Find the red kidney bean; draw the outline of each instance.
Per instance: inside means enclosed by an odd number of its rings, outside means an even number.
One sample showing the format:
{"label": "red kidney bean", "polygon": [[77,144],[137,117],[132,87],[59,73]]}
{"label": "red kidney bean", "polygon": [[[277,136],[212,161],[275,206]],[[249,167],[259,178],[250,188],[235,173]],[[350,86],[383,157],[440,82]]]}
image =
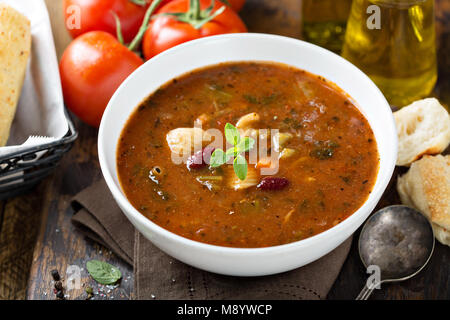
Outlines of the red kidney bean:
{"label": "red kidney bean", "polygon": [[193,155],[189,157],[186,164],[188,169],[197,169],[207,166],[205,165],[209,165],[211,156],[215,149],[211,147],[207,147],[202,150],[200,150],[193,154]]}
{"label": "red kidney bean", "polygon": [[203,152],[203,150],[200,150],[196,152],[191,156],[189,157],[186,163],[188,169],[198,169],[203,167],[207,165],[203,162],[203,156],[202,158]]}
{"label": "red kidney bean", "polygon": [[288,186],[289,184],[289,180],[285,178],[277,177],[266,177],[261,180],[261,182],[256,187],[262,190],[280,190]]}

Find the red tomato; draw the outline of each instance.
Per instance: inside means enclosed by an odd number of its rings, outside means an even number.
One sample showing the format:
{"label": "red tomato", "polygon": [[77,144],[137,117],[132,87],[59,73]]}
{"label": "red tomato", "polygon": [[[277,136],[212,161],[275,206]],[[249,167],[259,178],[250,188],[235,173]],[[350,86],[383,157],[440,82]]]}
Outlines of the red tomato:
{"label": "red tomato", "polygon": [[[239,12],[241,10],[245,3],[245,0],[230,0],[224,1],[220,0],[225,4],[229,4],[231,7],[235,12]],[[167,3],[172,1],[174,0],[163,0],[161,4],[161,6],[162,6]]]}
{"label": "red tomato", "polygon": [[98,127],[105,108],[113,94],[122,82],[136,69],[143,63],[142,59],[119,42],[111,34],[101,31],[93,31],[82,35],[77,38],[68,46],[63,55],[60,62],[60,73],[65,103],[70,110],[74,113],[82,120],[90,125]]}
{"label": "red tomato", "polygon": [[[190,6],[190,0],[174,0],[164,6],[158,11],[158,16],[150,24],[144,36],[142,49],[146,60],[170,48],[182,43],[199,38],[220,34],[231,33],[247,32],[247,28],[238,15],[231,9],[220,2],[216,1],[211,14],[224,7],[224,11],[212,20],[207,22],[197,29],[190,23],[177,20],[174,16],[163,16],[159,15],[163,13],[174,13],[187,12],[192,9]],[[200,4],[200,7],[203,11],[211,5],[211,0],[198,0]]]}
{"label": "red tomato", "polygon": [[228,0],[229,3],[232,8],[235,12],[239,12],[241,10],[245,3],[245,0]]}
{"label": "red tomato", "polygon": [[142,23],[148,5],[142,6],[135,4],[130,0],[64,0],[64,12],[66,21],[71,21],[71,18],[75,11],[70,10],[71,6],[80,10],[80,28],[68,30],[73,38],[75,38],[84,33],[91,31],[104,31],[116,36],[116,23],[113,12],[119,17],[123,35],[125,42],[130,42],[137,33]]}

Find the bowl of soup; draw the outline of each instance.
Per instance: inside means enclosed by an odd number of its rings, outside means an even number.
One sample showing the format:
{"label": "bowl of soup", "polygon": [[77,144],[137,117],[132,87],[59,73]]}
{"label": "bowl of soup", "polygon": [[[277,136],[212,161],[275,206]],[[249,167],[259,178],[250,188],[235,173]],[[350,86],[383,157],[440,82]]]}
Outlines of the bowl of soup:
{"label": "bowl of soup", "polygon": [[324,49],[296,39],[264,34],[234,34],[209,37],[177,46],[149,60],[126,80],[113,96],[104,114],[99,131],[99,159],[104,178],[115,200],[132,224],[152,243],[171,256],[194,267],[221,274],[240,276],[258,276],[284,272],[307,264],[329,253],[354,233],[376,206],[392,175],[397,155],[397,136],[391,110],[384,96],[366,75],[346,60]]}

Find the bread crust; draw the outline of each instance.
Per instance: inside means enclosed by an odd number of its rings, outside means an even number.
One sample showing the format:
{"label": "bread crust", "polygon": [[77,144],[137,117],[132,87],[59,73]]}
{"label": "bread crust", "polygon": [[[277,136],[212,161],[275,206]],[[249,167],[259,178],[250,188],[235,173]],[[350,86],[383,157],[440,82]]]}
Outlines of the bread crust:
{"label": "bread crust", "polygon": [[4,146],[8,140],[10,128],[14,117],[25,75],[27,63],[31,49],[31,32],[30,21],[23,15],[14,9],[4,4],[0,4],[0,146]]}
{"label": "bread crust", "polygon": [[414,162],[408,172],[404,175],[398,178],[397,187],[402,203],[418,209],[432,221],[436,238],[441,242],[450,246],[450,155],[444,156],[440,155],[434,156],[425,155],[421,160]]}

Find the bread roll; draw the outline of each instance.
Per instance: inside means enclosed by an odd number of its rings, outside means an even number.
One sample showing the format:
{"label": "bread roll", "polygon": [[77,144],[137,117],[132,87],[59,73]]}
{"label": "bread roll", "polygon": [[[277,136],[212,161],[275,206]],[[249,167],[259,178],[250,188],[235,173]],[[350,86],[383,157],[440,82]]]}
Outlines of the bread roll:
{"label": "bread roll", "polygon": [[413,163],[407,173],[398,179],[397,187],[402,203],[409,206],[416,208],[429,218],[432,223],[435,237],[442,243],[450,246],[450,156],[441,156],[443,155],[431,156],[426,155],[420,160]]}
{"label": "bread roll", "polygon": [[450,142],[450,117],[446,109],[434,97],[417,101],[409,105],[394,113],[394,116],[397,128],[399,141],[399,148],[397,161],[397,165],[402,166],[408,166],[414,161],[421,158],[424,154],[438,154],[444,151]]}
{"label": "bread roll", "polygon": [[10,129],[14,116],[19,98],[25,75],[27,63],[30,54],[31,46],[31,32],[30,21],[23,15],[7,5],[0,3],[0,147],[5,145],[8,139]]}

